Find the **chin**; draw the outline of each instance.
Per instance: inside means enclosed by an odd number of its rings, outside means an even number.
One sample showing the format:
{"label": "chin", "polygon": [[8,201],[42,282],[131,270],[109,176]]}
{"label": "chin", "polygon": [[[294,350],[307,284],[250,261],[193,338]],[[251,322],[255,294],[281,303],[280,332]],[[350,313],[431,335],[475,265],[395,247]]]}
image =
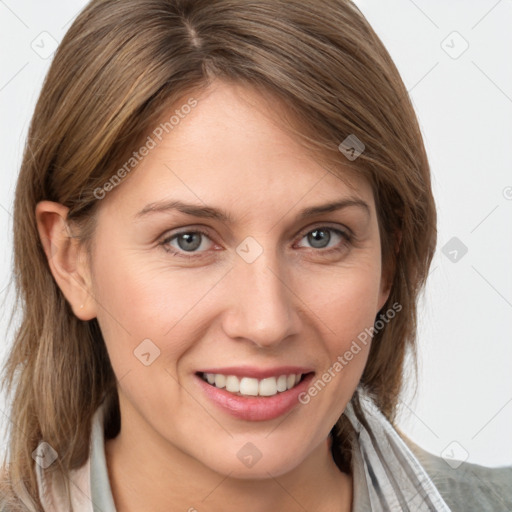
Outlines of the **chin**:
{"label": "chin", "polygon": [[204,454],[198,461],[217,473],[242,480],[260,480],[283,475],[293,470],[298,466],[308,457],[309,453],[305,451],[305,444],[301,441],[297,446],[293,443],[287,443],[280,438],[273,442],[263,437],[259,440],[253,437],[253,441],[245,440],[240,441],[238,438],[224,449],[220,449],[218,453],[214,451],[209,454],[209,460],[205,459]]}
{"label": "chin", "polygon": [[232,460],[226,461],[226,464],[210,468],[219,473],[234,479],[247,480],[264,480],[273,477],[278,477],[291,471],[301,462],[299,461],[291,462],[283,452],[282,458],[276,459],[273,457],[262,455],[261,459],[256,462],[253,466],[246,466],[237,459],[237,463],[233,464]]}

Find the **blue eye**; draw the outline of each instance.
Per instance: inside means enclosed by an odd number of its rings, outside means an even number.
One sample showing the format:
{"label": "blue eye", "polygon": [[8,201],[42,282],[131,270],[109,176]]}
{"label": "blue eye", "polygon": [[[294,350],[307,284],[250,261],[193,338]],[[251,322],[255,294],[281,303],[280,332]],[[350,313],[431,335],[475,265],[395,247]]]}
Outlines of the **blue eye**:
{"label": "blue eye", "polygon": [[[210,240],[207,233],[199,230],[194,230],[192,231],[184,231],[165,238],[161,243],[161,244],[166,251],[179,256],[190,257],[183,253],[205,252],[203,251],[196,251],[202,246],[205,237]],[[172,242],[176,242],[177,245],[171,245]]]}
{"label": "blue eye", "polygon": [[[315,249],[339,249],[338,245],[340,241],[346,243],[350,241],[350,238],[348,234],[341,230],[326,226],[321,226],[309,231],[304,234],[301,239],[306,238],[308,243]],[[331,241],[337,238],[339,239],[338,243],[333,247],[328,247]]]}

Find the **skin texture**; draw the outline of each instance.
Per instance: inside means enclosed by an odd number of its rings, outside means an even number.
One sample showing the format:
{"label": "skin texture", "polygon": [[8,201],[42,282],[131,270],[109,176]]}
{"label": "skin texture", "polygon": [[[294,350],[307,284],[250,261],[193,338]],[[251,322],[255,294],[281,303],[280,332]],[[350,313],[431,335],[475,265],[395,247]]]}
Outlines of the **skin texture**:
{"label": "skin texture", "polygon": [[[329,451],[329,432],[343,411],[358,384],[366,362],[369,346],[364,347],[308,405],[297,404],[289,414],[267,421],[238,420],[211,402],[202,390],[195,372],[201,368],[247,365],[263,368],[294,364],[313,368],[317,377],[328,369],[366,327],[370,328],[390,291],[382,275],[380,238],[374,200],[369,183],[345,169],[343,181],[312,158],[280,125],[282,107],[247,87],[217,81],[196,97],[198,105],[146,156],[128,178],[101,200],[91,262],[75,241],[67,237],[65,206],[43,200],[36,208],[39,231],[48,254],[52,273],[77,316],[86,321],[97,316],[118,382],[122,422],[120,435],[105,444],[111,486],[118,511],[238,511],[351,510],[352,478],[338,470]],[[233,218],[233,223],[187,215],[174,210],[135,217],[149,203],[171,199],[226,210]],[[369,208],[354,206],[300,220],[300,210],[349,197],[363,200]],[[149,367],[142,364],[133,351],[147,338],[161,351]],[[171,235],[200,228],[208,232],[197,249],[187,252],[187,245]],[[236,453],[249,441],[263,454],[260,460],[250,468],[241,463]],[[249,235],[263,252],[250,264],[235,251]],[[352,233],[349,241],[326,227]],[[323,228],[320,239],[310,235],[317,228]],[[164,246],[182,255],[168,253]]]}

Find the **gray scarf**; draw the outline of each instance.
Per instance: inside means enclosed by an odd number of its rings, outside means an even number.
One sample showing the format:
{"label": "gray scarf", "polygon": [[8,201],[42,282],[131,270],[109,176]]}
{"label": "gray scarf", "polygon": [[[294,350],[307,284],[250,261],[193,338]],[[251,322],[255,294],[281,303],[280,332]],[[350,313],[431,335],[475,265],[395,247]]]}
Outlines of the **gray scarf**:
{"label": "gray scarf", "polygon": [[[380,411],[363,387],[359,386],[344,413],[356,431],[357,440],[352,451],[353,462],[354,502],[353,512],[365,511],[380,512],[433,512],[450,511],[429,476],[393,427]],[[354,407],[354,398],[361,406]]]}

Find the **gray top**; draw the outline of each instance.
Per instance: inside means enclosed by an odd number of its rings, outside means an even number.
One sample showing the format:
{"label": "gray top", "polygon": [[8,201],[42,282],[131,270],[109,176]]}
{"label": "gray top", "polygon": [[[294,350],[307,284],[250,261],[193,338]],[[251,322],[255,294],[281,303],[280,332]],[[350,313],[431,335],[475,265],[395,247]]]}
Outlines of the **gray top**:
{"label": "gray top", "polygon": [[445,501],[452,511],[475,512],[500,511],[501,512],[512,511],[512,466],[492,468],[465,462],[458,464],[450,460],[450,464],[442,458],[427,452],[403,436],[404,440],[428,474]]}

